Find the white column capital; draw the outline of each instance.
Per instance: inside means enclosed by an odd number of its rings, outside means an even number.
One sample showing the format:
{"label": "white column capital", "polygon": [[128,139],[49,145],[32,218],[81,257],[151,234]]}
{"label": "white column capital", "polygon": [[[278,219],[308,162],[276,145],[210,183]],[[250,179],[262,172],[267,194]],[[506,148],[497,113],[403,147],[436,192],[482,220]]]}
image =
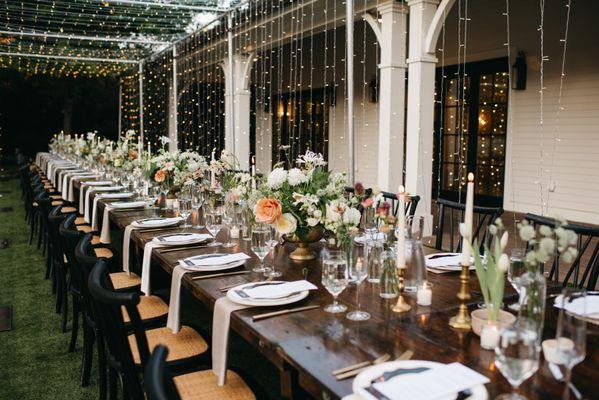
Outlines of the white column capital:
{"label": "white column capital", "polygon": [[407,69],[408,66],[407,63],[397,62],[393,62],[389,63],[382,63],[378,65],[378,67],[380,70],[389,69]]}
{"label": "white column capital", "polygon": [[431,63],[436,64],[438,61],[437,57],[434,56],[427,53],[415,57],[411,57],[406,60],[408,65],[409,64],[416,63],[416,62],[427,63]]}
{"label": "white column capital", "polygon": [[423,4],[427,4],[435,6],[437,6],[439,5],[441,0],[407,0],[407,3],[408,7],[413,8],[411,7],[417,6]]}
{"label": "white column capital", "polygon": [[405,14],[409,13],[409,7],[405,3],[401,2],[401,3],[394,0],[387,0],[378,4],[378,12],[382,14],[386,14],[392,12]]}

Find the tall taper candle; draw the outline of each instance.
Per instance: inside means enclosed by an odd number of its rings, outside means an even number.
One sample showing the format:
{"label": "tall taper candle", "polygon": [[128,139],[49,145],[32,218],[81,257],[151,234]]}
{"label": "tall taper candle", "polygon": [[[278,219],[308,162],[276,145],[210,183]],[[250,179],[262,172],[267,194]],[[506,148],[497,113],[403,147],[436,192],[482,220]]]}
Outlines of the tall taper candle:
{"label": "tall taper candle", "polygon": [[473,173],[469,173],[468,176],[466,203],[464,221],[464,229],[462,241],[462,259],[461,261],[462,265],[470,265],[471,263],[472,250],[470,244],[471,244],[473,231],[472,229],[473,221],[473,213],[474,191],[474,177]]}
{"label": "tall taper candle", "polygon": [[397,247],[396,268],[405,268],[406,265],[405,260],[405,226],[406,222],[405,217],[405,189],[403,185],[400,185],[398,195],[399,205],[398,209],[397,230],[398,231],[397,238]]}

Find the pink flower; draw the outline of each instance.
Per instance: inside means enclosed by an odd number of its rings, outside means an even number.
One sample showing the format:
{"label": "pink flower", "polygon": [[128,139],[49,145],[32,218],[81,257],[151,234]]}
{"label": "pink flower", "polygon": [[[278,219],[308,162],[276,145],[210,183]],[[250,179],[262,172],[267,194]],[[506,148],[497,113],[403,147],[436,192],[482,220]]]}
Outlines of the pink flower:
{"label": "pink flower", "polygon": [[372,206],[374,202],[373,198],[367,198],[361,203],[364,208],[366,208]]}

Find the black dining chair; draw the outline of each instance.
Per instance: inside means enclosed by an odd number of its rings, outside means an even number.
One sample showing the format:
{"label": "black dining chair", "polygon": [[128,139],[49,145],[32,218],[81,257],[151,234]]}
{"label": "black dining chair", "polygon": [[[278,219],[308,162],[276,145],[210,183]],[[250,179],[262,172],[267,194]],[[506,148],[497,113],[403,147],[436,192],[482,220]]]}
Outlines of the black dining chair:
{"label": "black dining chair", "polygon": [[[442,251],[455,252],[460,252],[462,245],[462,238],[459,234],[459,224],[464,221],[465,204],[439,198],[435,201],[438,207],[438,213],[437,228],[435,232],[435,248]],[[504,210],[500,207],[491,207],[473,206],[473,235],[472,240],[478,240],[481,249],[488,235],[488,226],[503,214]],[[446,238],[448,239],[449,247],[446,246]]]}
{"label": "black dining chair", "polygon": [[[580,289],[595,290],[597,285],[597,281],[599,276],[599,226],[590,226],[571,223],[563,227],[573,231],[578,235],[577,247],[578,253],[564,275],[560,271],[563,262],[556,252],[549,263],[551,268],[548,273],[548,277],[550,281],[561,284],[564,286],[572,286]],[[540,226],[547,226],[553,229],[556,225],[556,220],[551,218],[530,213],[527,213],[524,218],[536,228]],[[542,264],[540,268],[544,269],[546,267]]]}
{"label": "black dining chair", "polygon": [[149,400],[205,400],[209,399],[248,400],[260,398],[260,391],[252,391],[236,373],[228,371],[226,386],[216,386],[216,378],[211,371],[199,371],[173,377],[166,362],[168,355],[168,348],[164,346],[157,346],[154,350],[145,369],[144,380],[144,389]]}

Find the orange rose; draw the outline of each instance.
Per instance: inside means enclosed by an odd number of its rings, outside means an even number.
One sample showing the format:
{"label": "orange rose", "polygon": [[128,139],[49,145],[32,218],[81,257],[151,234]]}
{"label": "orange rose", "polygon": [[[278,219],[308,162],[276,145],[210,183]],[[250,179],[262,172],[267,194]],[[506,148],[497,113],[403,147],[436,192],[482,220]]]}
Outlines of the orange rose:
{"label": "orange rose", "polygon": [[257,221],[263,223],[274,224],[282,215],[282,208],[280,203],[275,199],[264,198],[264,199],[259,200],[254,209],[254,213]]}
{"label": "orange rose", "polygon": [[155,173],[154,180],[159,183],[163,183],[166,178],[166,174],[164,170],[160,169]]}
{"label": "orange rose", "polygon": [[137,159],[138,154],[136,150],[129,150],[128,155],[129,159],[134,160],[132,159]]}

